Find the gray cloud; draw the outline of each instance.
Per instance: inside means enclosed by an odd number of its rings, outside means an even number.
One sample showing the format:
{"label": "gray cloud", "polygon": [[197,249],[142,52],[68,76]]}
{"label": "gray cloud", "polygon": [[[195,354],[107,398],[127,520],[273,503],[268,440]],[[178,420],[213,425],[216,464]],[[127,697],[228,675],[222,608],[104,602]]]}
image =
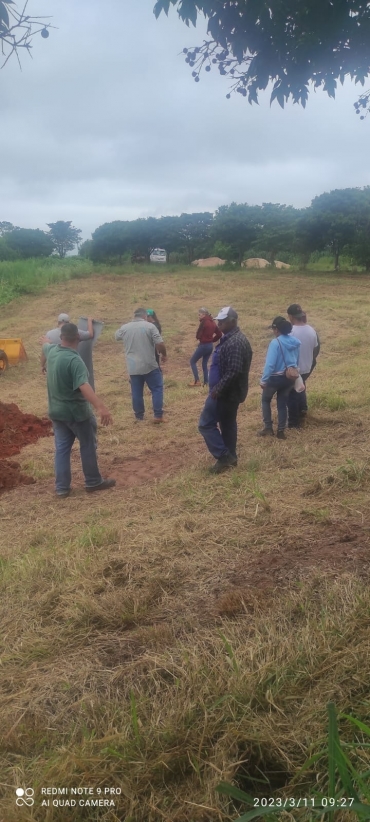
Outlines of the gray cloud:
{"label": "gray cloud", "polygon": [[204,35],[204,29],[188,30],[173,13],[156,21],[151,10],[155,0],[105,0],[104,6],[96,0],[79,0],[78,4],[57,0],[30,0],[30,13],[52,15],[57,28],[46,42],[39,37],[34,43],[34,61],[23,58],[22,74],[14,61],[0,75],[1,146],[2,154],[0,219],[8,219],[19,225],[39,227],[58,219],[71,219],[88,236],[96,226],[106,221],[210,209],[233,200],[260,203],[264,201],[283,202],[299,206],[307,205],[315,195],[332,188],[370,184],[370,174],[367,170],[368,122],[360,123],[351,108],[358,90],[349,83],[340,88],[335,102],[321,92],[313,93],[305,111],[290,105],[283,112],[276,104],[270,108],[268,95],[261,98],[260,106],[250,107],[238,94],[226,101],[227,83],[214,71],[195,84],[180,52],[184,46],[198,43]]}

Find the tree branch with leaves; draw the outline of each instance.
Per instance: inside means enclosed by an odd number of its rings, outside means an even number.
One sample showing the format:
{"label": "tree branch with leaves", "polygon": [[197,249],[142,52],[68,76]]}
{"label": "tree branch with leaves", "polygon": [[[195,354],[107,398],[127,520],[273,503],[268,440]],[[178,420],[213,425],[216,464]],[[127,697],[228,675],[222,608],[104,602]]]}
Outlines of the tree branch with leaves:
{"label": "tree branch with leaves", "polygon": [[[247,98],[249,103],[258,103],[260,93],[272,84],[270,101],[276,100],[282,108],[289,99],[305,108],[311,89],[321,88],[334,99],[338,84],[348,77],[363,85],[370,70],[370,3],[363,0],[157,0],[153,11],[157,19],[163,11],[167,16],[171,5],[175,7],[181,20],[187,25],[197,25],[199,15],[203,14],[207,21],[209,38],[200,45],[184,49],[185,59],[191,68],[194,80],[198,83],[203,69],[208,72],[215,68],[230,81],[230,89],[227,95],[229,99],[233,91]],[[367,93],[359,102],[360,109],[366,108],[370,100]]]}
{"label": "tree branch with leaves", "polygon": [[0,0],[0,48],[2,59],[0,63],[0,68],[3,68],[11,57],[15,55],[21,68],[20,55],[20,51],[26,51],[31,57],[32,40],[35,35],[39,34],[46,40],[49,36],[50,24],[46,22],[49,18],[35,17],[28,15],[28,0],[19,8],[13,0]]}

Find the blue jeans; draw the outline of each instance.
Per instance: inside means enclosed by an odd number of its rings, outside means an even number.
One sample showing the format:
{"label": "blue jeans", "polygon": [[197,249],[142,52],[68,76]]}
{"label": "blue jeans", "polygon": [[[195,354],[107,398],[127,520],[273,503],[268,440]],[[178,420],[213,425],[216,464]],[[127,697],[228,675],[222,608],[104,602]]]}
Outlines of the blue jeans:
{"label": "blue jeans", "polygon": [[190,360],[190,363],[195,382],[199,381],[199,375],[196,363],[202,358],[202,364],[204,384],[207,385],[208,383],[208,362],[213,350],[213,343],[199,343]]}
{"label": "blue jeans", "polygon": [[262,391],[262,411],[264,427],[272,429],[271,401],[276,392],[277,396],[278,426],[278,430],[285,430],[287,419],[287,409],[288,397],[294,385],[294,381],[289,379],[284,375],[276,375],[270,377]]}
{"label": "blue jeans", "polygon": [[131,375],[130,378],[133,410],[137,419],[143,419],[145,411],[144,400],[144,385],[147,385],[152,395],[152,401],[154,416],[156,418],[162,418],[163,414],[163,374],[159,367],[144,375]]}
{"label": "blue jeans", "polygon": [[81,422],[52,421],[55,439],[55,466],[56,488],[57,493],[68,491],[71,485],[71,450],[76,438],[79,442],[82,467],[85,478],[86,487],[92,487],[100,484],[102,479],[98,466],[96,452],[96,420],[94,416]]}
{"label": "blue jeans", "polygon": [[237,414],[239,403],[220,399],[216,400],[209,395],[207,398],[202,412],[199,421],[198,429],[204,439],[208,449],[215,459],[219,459],[230,454],[236,458],[237,430]]}

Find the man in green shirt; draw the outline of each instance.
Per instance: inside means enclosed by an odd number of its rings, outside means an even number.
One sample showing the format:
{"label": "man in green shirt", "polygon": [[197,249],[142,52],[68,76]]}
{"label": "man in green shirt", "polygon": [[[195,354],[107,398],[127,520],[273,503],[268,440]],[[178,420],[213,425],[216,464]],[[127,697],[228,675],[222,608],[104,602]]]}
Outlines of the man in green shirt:
{"label": "man in green shirt", "polygon": [[104,404],[95,394],[88,382],[88,371],[77,351],[80,340],[77,326],[67,322],[61,329],[61,340],[59,345],[43,344],[41,363],[43,369],[47,366],[47,382],[49,409],[48,413],[53,425],[55,440],[55,460],[56,492],[59,497],[66,497],[70,494],[71,476],[71,466],[70,459],[72,447],[76,437],[79,441],[82,467],[85,478],[86,492],[93,492],[113,487],[116,481],[112,479],[103,479],[99,471],[97,460],[95,431],[96,422],[92,412],[91,404],[100,415],[101,423],[105,426],[112,423],[111,414]]}

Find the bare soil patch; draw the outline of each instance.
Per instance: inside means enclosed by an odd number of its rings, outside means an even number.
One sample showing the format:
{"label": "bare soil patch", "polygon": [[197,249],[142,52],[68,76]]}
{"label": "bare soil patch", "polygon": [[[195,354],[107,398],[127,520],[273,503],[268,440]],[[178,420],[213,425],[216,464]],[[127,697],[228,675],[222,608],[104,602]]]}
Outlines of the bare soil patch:
{"label": "bare soil patch", "polygon": [[24,414],[15,403],[4,404],[0,402],[0,446],[2,459],[0,461],[0,493],[22,484],[29,484],[35,481],[21,472],[20,465],[16,462],[6,459],[19,453],[24,446],[34,443],[41,437],[52,435],[50,420],[37,417],[32,414]]}
{"label": "bare soil patch", "polygon": [[[133,487],[143,485],[154,480],[162,480],[169,476],[178,472],[187,462],[189,455],[182,450],[179,454],[178,448],[170,447],[162,450],[156,453],[147,448],[142,456],[127,459],[123,456],[115,456],[112,461],[112,467],[107,466],[106,472],[109,471],[109,475],[116,479],[118,487]],[[104,461],[102,465],[104,469]]]}
{"label": "bare soil patch", "polygon": [[245,563],[238,560],[229,574],[225,574],[226,589],[222,593],[216,590],[216,611],[223,616],[232,616],[254,607],[256,602],[271,601],[272,592],[283,593],[298,584],[323,576],[334,578],[344,574],[355,575],[366,582],[370,576],[370,531],[368,527],[361,527],[353,524],[339,525],[328,524],[316,530],[311,528],[309,537],[303,536],[287,540],[285,544],[277,543],[276,548],[251,555]]}

